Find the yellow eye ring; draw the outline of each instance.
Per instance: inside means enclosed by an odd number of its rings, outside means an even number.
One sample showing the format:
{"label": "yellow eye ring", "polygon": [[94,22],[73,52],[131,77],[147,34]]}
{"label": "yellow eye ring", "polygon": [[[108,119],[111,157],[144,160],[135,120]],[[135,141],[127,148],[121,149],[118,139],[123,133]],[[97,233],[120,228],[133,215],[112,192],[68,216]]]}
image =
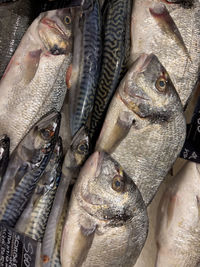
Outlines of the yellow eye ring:
{"label": "yellow eye ring", "polygon": [[124,187],[125,185],[123,177],[119,175],[117,175],[113,178],[112,183],[112,189],[118,192],[122,192],[124,191]]}
{"label": "yellow eye ring", "polygon": [[157,79],[156,84],[157,85],[155,85],[158,90],[158,91],[163,92],[166,90],[167,85],[167,81],[162,77],[161,77]]}
{"label": "yellow eye ring", "polygon": [[64,23],[68,25],[69,24],[71,23],[71,18],[69,16],[65,16],[64,21]]}

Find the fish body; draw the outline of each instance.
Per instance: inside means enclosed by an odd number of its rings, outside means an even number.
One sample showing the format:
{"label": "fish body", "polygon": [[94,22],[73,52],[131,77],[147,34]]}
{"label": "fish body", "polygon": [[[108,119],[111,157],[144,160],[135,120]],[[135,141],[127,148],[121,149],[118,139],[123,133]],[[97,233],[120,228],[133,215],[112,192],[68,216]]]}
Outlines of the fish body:
{"label": "fish body", "polygon": [[131,0],[112,0],[105,3],[105,9],[103,17],[104,24],[103,25],[103,34],[102,63],[101,70],[98,87],[96,91],[94,106],[91,116],[91,121],[90,125],[91,133],[90,135],[91,137],[100,130],[105,113],[109,103],[119,83],[121,74],[124,70],[125,61],[129,52],[130,47],[126,47],[129,43],[130,35],[130,24]]}
{"label": "fish body", "polygon": [[38,17],[34,21],[29,28],[23,38],[18,48],[12,58],[1,80],[0,85],[1,98],[0,99],[0,123],[1,127],[0,132],[9,135],[11,142],[11,152],[36,121],[42,116],[52,109],[60,110],[64,100],[67,88],[65,78],[67,71],[72,59],[72,28],[73,18],[75,11],[67,8],[67,9],[56,10],[43,13]]}
{"label": "fish body", "polygon": [[146,206],[150,203],[158,188],[180,152],[184,143],[186,131],[185,118],[184,119],[183,108],[180,99],[172,83],[168,74],[156,56],[152,55],[142,55],[129,70],[122,81],[109,107],[103,127],[96,145],[96,150],[103,150],[111,154],[113,158],[119,162],[136,184],[142,195]]}
{"label": "fish body", "polygon": [[77,179],[78,173],[80,170],[81,165],[82,165],[89,153],[89,142],[88,133],[87,129],[83,126],[78,131],[73,138],[65,156],[64,161],[62,167],[62,173],[61,180],[58,187],[50,215],[48,221],[43,240],[42,245],[42,256],[44,267],[51,267],[53,262],[60,260],[57,256],[58,249],[57,230],[57,226],[61,217],[62,210],[65,209],[65,200],[68,188],[70,183],[74,183],[74,179]]}
{"label": "fish body", "polygon": [[41,177],[30,200],[17,223],[15,229],[20,232],[22,232],[26,234],[35,240],[42,241],[47,222],[51,209],[54,199],[59,182],[61,174],[62,156],[62,141],[60,137],[57,142],[50,160]]}
{"label": "fish body", "polygon": [[148,228],[148,219],[145,206],[143,200],[139,191],[133,182],[123,171],[120,165],[107,154],[102,152],[96,152],[91,155],[82,168],[77,181],[73,189],[69,205],[66,222],[64,227],[61,245],[61,263],[63,267],[70,266],[132,266],[135,262],[145,242]]}
{"label": "fish body", "polygon": [[3,176],[4,176],[8,163],[9,159],[9,153],[10,139],[5,135],[4,135],[0,137],[0,184],[1,186]]}
{"label": "fish body", "polygon": [[163,266],[170,267],[180,266],[187,267],[185,266],[195,267],[199,266],[200,262],[200,200],[200,165],[193,162],[187,162],[178,174],[170,183],[167,187],[160,202],[157,215],[156,240],[158,250],[157,255],[156,266],[159,267]]}
{"label": "fish body", "polygon": [[19,0],[15,2],[13,1],[0,1],[0,80],[12,56],[20,42],[27,29],[32,22],[33,18],[34,9],[30,0]]}
{"label": "fish body", "polygon": [[101,56],[101,15],[100,8],[98,0],[91,0],[91,6],[88,10],[84,10],[80,12],[80,18],[77,18],[77,25],[75,31],[80,33],[81,36],[75,39],[78,43],[74,42],[74,54],[80,53],[79,58],[79,62],[77,62],[77,54],[75,57],[72,67],[72,72],[75,71],[76,78],[74,82],[73,80],[69,95],[71,108],[70,106],[71,113],[70,117],[71,123],[70,122],[72,136],[84,125],[86,125],[89,116],[93,107],[94,99],[99,77]]}
{"label": "fish body", "polygon": [[186,1],[169,1],[165,0],[161,1],[149,0],[148,1],[136,0],[133,7],[131,33],[132,40],[131,59],[133,62],[137,57],[143,53],[154,53],[159,59],[162,64],[167,70],[176,89],[180,97],[182,103],[184,107],[186,106],[192,93],[199,81],[200,51],[200,3],[198,0]]}
{"label": "fish body", "polygon": [[34,192],[35,187],[51,157],[58,135],[60,123],[60,115],[58,112],[52,111],[35,124],[34,126],[20,143],[12,154],[5,174],[3,178],[3,182],[0,191],[0,221],[11,227],[14,227],[16,223]]}

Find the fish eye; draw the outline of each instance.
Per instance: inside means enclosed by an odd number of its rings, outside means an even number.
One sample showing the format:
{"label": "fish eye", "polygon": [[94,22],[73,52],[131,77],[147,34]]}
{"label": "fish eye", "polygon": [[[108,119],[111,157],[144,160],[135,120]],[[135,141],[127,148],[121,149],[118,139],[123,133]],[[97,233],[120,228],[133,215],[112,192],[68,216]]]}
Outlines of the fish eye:
{"label": "fish eye", "polygon": [[67,25],[71,23],[71,18],[69,16],[65,16],[64,21],[66,25],[67,23]]}
{"label": "fish eye", "polygon": [[158,78],[158,80],[156,82],[156,87],[160,92],[164,92],[166,88],[167,84],[167,81],[162,77]]}
{"label": "fish eye", "polygon": [[122,176],[118,175],[117,175],[113,178],[112,185],[112,189],[118,192],[123,192],[124,190],[124,184],[125,186],[124,181],[124,180]]}
{"label": "fish eye", "polygon": [[54,134],[54,131],[50,129],[46,128],[47,129],[43,129],[42,128],[41,133],[42,138],[46,139],[50,139]]}
{"label": "fish eye", "polygon": [[85,153],[87,153],[88,149],[88,145],[86,143],[83,143],[79,144],[78,148],[78,152],[82,154]]}

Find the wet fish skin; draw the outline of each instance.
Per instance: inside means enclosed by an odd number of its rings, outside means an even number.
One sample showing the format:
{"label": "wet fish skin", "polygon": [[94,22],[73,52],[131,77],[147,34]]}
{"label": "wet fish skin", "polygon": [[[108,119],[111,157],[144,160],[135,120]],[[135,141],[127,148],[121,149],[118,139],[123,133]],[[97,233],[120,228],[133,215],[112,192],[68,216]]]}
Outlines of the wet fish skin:
{"label": "wet fish skin", "polygon": [[105,9],[103,17],[104,25],[103,23],[104,33],[103,37],[102,60],[101,71],[99,81],[99,85],[96,92],[93,110],[91,115],[90,132],[90,136],[91,138],[100,131],[102,124],[103,119],[109,103],[118,85],[120,80],[120,76],[124,70],[124,62],[126,58],[127,54],[127,43],[129,43],[129,38],[127,39],[128,36],[127,31],[129,31],[129,25],[130,21],[127,21],[128,13],[131,12],[130,6],[132,1],[127,0],[123,1],[119,0],[112,0],[105,3]]}
{"label": "wet fish skin", "polygon": [[72,60],[72,30],[73,18],[76,11],[68,8],[66,9],[56,10],[43,13],[37,18],[33,22],[24,36],[18,48],[13,56],[1,81],[0,86],[1,95],[0,102],[0,121],[1,127],[0,132],[8,135],[11,140],[11,152],[31,127],[38,119],[49,111],[54,108],[60,112],[67,89],[65,77]]}
{"label": "wet fish skin", "polygon": [[200,258],[199,254],[200,246],[200,204],[199,200],[200,192],[199,188],[200,178],[200,165],[196,163],[188,161],[174,179],[170,183],[166,189],[160,202],[158,210],[157,221],[156,241],[158,249],[156,264],[157,267],[164,266],[168,267],[179,266],[187,267],[188,266],[194,267],[199,266]]}
{"label": "wet fish skin", "polygon": [[22,232],[26,234],[35,240],[42,241],[47,222],[51,209],[54,199],[59,182],[61,176],[62,156],[63,158],[62,149],[62,141],[59,137],[53,152],[49,162],[44,171],[38,183],[37,184],[33,194],[30,200],[22,214],[15,227],[16,231]]}
{"label": "wet fish skin", "polygon": [[143,200],[139,191],[132,181],[123,171],[120,165],[107,154],[102,152],[94,152],[86,162],[81,171],[78,179],[72,192],[65,226],[64,227],[61,245],[61,263],[63,267],[70,266],[132,266],[136,260],[144,244],[146,238],[148,226],[148,219],[145,206]]}
{"label": "wet fish skin", "polygon": [[73,138],[65,156],[64,161],[62,167],[62,176],[55,197],[53,205],[48,221],[43,240],[42,247],[42,253],[43,263],[45,267],[51,267],[53,263],[58,261],[57,253],[58,251],[57,228],[56,228],[59,223],[61,213],[64,208],[67,191],[70,183],[74,183],[74,181],[77,177],[80,170],[80,167],[86,159],[89,153],[89,140],[87,128],[83,126],[75,135]]}
{"label": "wet fish skin", "polygon": [[9,159],[9,154],[10,140],[8,136],[4,135],[0,137],[0,184],[1,186],[3,176],[4,176],[8,163]]}
{"label": "wet fish skin", "polygon": [[141,193],[146,205],[149,205],[158,188],[180,152],[184,143],[186,128],[182,105],[179,97],[172,83],[168,74],[155,55],[141,55],[129,70],[120,84],[111,102],[103,127],[96,145],[96,150],[103,150],[111,154],[112,157],[119,162],[136,184]]}
{"label": "wet fish skin", "polygon": [[[77,37],[78,42],[78,46],[74,43],[74,54],[80,53],[79,66],[75,66],[77,65],[76,58],[73,62],[72,67],[72,73],[74,67],[76,72],[79,67],[79,73],[77,73],[77,79],[72,83],[72,87],[69,93],[70,101],[70,109],[71,113],[70,117],[71,121],[71,132],[72,136],[84,125],[86,125],[89,116],[93,107],[94,99],[96,90],[98,83],[101,61],[101,52],[102,48],[101,39],[101,15],[100,8],[98,0],[90,0],[89,2],[92,6],[87,10],[81,11],[79,21],[78,29],[76,31],[82,32],[82,45]],[[78,51],[75,50],[78,48]]]}
{"label": "wet fish skin", "polygon": [[[150,0],[146,1],[136,0],[133,7],[132,16],[131,36],[132,40],[131,57],[132,63],[140,55],[143,53],[154,53],[159,59],[162,64],[167,70],[176,89],[183,105],[185,108],[189,100],[199,81],[200,49],[200,4],[198,0],[190,1],[175,1],[178,3],[171,3],[174,1],[158,1]],[[161,11],[159,22],[152,13],[151,10],[155,11],[163,8],[163,14]]]}
{"label": "wet fish skin", "polygon": [[52,111],[38,121],[17,147],[10,157],[9,163],[5,174],[3,178],[3,183],[0,190],[0,218],[1,222],[5,223],[9,226],[14,227],[35,189],[37,183],[50,159],[52,153],[57,139],[60,125],[60,115],[57,111]]}
{"label": "wet fish skin", "polygon": [[16,1],[0,1],[0,80],[11,58],[22,38],[25,32],[33,19],[34,8],[32,2],[29,0],[20,0]]}

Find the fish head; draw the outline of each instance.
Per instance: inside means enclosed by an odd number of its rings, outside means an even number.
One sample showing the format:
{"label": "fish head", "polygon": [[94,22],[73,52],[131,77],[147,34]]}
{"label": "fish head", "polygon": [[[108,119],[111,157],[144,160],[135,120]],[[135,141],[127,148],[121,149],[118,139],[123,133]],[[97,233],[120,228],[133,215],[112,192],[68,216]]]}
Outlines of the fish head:
{"label": "fish head", "polygon": [[38,160],[41,158],[39,155],[48,153],[52,148],[52,146],[54,147],[58,134],[60,126],[61,117],[60,113],[54,110],[52,110],[41,118],[31,129],[22,140],[16,148],[12,154],[13,158],[16,152],[22,160],[23,158],[23,161],[32,161],[32,158],[33,150],[38,151]]}
{"label": "fish head", "polygon": [[119,226],[133,219],[137,214],[146,210],[140,193],[133,181],[128,177],[119,164],[106,153],[96,151],[91,155],[82,168],[80,173],[78,182],[75,188],[75,194],[82,208],[88,213],[97,219],[104,222],[109,225],[114,226]]}
{"label": "fish head", "polygon": [[125,80],[124,85],[119,92],[119,95],[128,108],[130,110],[136,114],[141,118],[148,118],[152,122],[161,122],[166,121],[170,118],[173,111],[177,110],[177,105],[179,110],[183,109],[182,108],[179,97],[173,84],[166,70],[160,62],[158,58],[153,54],[148,55],[144,54],[138,58],[129,71],[126,81]]}
{"label": "fish head", "polygon": [[81,166],[86,159],[89,154],[89,134],[88,129],[84,126],[80,128],[73,138],[69,148],[67,152],[65,157],[64,164],[66,168],[76,168]]}
{"label": "fish head", "polygon": [[73,22],[75,14],[75,8],[63,8],[65,9],[60,9],[46,12],[39,22],[38,29],[39,36],[45,47],[50,53],[54,55],[58,55],[67,54],[72,52],[72,32]]}

